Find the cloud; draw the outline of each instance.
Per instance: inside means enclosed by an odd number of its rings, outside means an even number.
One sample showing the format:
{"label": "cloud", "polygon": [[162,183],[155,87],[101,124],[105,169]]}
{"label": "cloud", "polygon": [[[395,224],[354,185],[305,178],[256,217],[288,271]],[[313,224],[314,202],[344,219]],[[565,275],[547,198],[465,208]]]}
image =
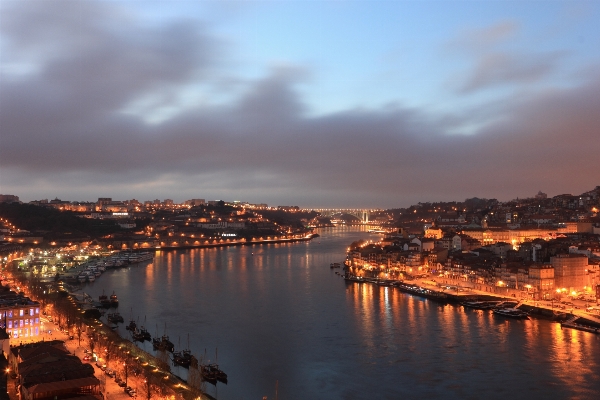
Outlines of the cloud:
{"label": "cloud", "polygon": [[462,65],[466,62],[469,66],[463,71],[455,75],[453,82],[459,82],[458,86],[454,85],[459,94],[469,94],[484,89],[513,88],[517,85],[524,85],[536,83],[550,76],[569,53],[563,50],[545,51],[533,50],[529,48],[523,49],[524,38],[519,37],[521,25],[515,21],[509,20],[504,20],[488,26],[464,30],[453,39],[446,43],[445,51],[452,56],[460,57]]}
{"label": "cloud", "polygon": [[[400,104],[376,108],[352,109],[316,117],[309,115],[298,85],[310,86],[310,69],[293,65],[271,67],[261,78],[251,79],[218,73],[224,54],[220,39],[206,31],[204,25],[184,19],[161,25],[146,25],[111,3],[82,2],[81,10],[62,12],[57,3],[35,2],[3,9],[1,29],[8,56],[0,62],[28,61],[38,67],[26,77],[3,74],[0,96],[0,190],[28,199],[58,197],[74,200],[92,200],[98,197],[131,198],[220,198],[308,206],[398,207],[419,201],[461,199],[471,196],[507,198],[533,194],[535,190],[579,192],[598,185],[597,176],[581,172],[590,169],[600,149],[595,129],[600,124],[599,76],[592,76],[580,86],[529,93],[482,106],[477,112],[451,116]],[[527,81],[544,75],[561,56],[551,54],[523,61],[490,57],[490,68],[474,74],[466,89],[474,90],[503,82]],[[154,96],[160,106],[206,87],[220,87],[231,101],[190,102],[175,113],[150,123],[144,115],[158,108],[153,105],[138,113],[123,113],[133,102]],[[478,126],[472,136],[450,135],[451,131],[474,124]],[[490,41],[499,41],[512,31],[506,27],[490,34]],[[499,119],[481,125],[482,115],[502,115]],[[236,82],[228,89],[223,80]]]}
{"label": "cloud", "polygon": [[491,48],[496,46],[513,38],[517,35],[521,28],[520,24],[512,20],[503,20],[488,26],[470,29],[466,29],[459,33],[457,37],[449,41],[446,45],[447,50],[454,52],[464,52],[472,54],[478,54],[487,51]]}
{"label": "cloud", "polygon": [[521,83],[532,83],[540,80],[550,74],[555,68],[557,64],[564,56],[565,52],[553,52],[544,54],[530,54],[488,53],[481,56],[467,80],[461,89],[461,92],[466,93],[494,86]]}

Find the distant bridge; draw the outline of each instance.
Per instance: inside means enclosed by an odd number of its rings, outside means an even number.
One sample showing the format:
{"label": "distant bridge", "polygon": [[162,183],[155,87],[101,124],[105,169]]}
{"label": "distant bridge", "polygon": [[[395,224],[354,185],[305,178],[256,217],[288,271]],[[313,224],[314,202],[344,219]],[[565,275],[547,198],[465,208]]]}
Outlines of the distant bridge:
{"label": "distant bridge", "polygon": [[341,214],[348,214],[357,217],[362,223],[367,224],[370,222],[370,212],[378,210],[366,209],[312,209],[312,210],[320,213],[323,217],[327,217],[329,218],[336,215]]}

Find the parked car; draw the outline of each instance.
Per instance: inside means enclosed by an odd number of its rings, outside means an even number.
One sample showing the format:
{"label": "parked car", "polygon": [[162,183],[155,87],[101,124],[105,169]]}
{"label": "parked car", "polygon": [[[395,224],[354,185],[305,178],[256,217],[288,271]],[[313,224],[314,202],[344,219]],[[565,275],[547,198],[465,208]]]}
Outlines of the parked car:
{"label": "parked car", "polygon": [[131,397],[135,397],[137,393],[136,392],[135,390],[132,390],[126,393]]}
{"label": "parked car", "polygon": [[83,358],[83,361],[90,361],[91,357],[89,355],[85,355]]}
{"label": "parked car", "polygon": [[119,383],[118,381],[118,386],[123,387],[123,388],[126,387],[126,383],[124,381],[120,381]]}
{"label": "parked car", "polygon": [[110,377],[115,377],[115,371],[111,370],[113,369],[106,368],[105,373],[107,375]]}

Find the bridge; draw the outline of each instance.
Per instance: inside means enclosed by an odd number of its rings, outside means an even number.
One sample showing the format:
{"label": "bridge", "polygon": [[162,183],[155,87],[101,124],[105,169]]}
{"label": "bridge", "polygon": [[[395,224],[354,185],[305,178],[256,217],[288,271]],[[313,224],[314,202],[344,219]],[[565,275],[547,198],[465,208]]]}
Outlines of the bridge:
{"label": "bridge", "polygon": [[320,213],[323,217],[327,217],[329,218],[341,214],[348,214],[357,217],[362,223],[367,224],[370,222],[370,213],[376,211],[380,210],[368,209],[313,209],[310,211],[315,211]]}

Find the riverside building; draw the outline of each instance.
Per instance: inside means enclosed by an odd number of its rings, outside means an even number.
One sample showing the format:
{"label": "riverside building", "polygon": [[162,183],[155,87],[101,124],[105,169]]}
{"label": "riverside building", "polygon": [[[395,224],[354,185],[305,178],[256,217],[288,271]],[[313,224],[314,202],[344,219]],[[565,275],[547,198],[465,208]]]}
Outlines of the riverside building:
{"label": "riverside building", "polygon": [[27,297],[9,291],[0,294],[0,319],[1,317],[0,327],[5,329],[10,339],[14,339],[36,337],[41,334],[40,309],[40,303],[32,300]]}

